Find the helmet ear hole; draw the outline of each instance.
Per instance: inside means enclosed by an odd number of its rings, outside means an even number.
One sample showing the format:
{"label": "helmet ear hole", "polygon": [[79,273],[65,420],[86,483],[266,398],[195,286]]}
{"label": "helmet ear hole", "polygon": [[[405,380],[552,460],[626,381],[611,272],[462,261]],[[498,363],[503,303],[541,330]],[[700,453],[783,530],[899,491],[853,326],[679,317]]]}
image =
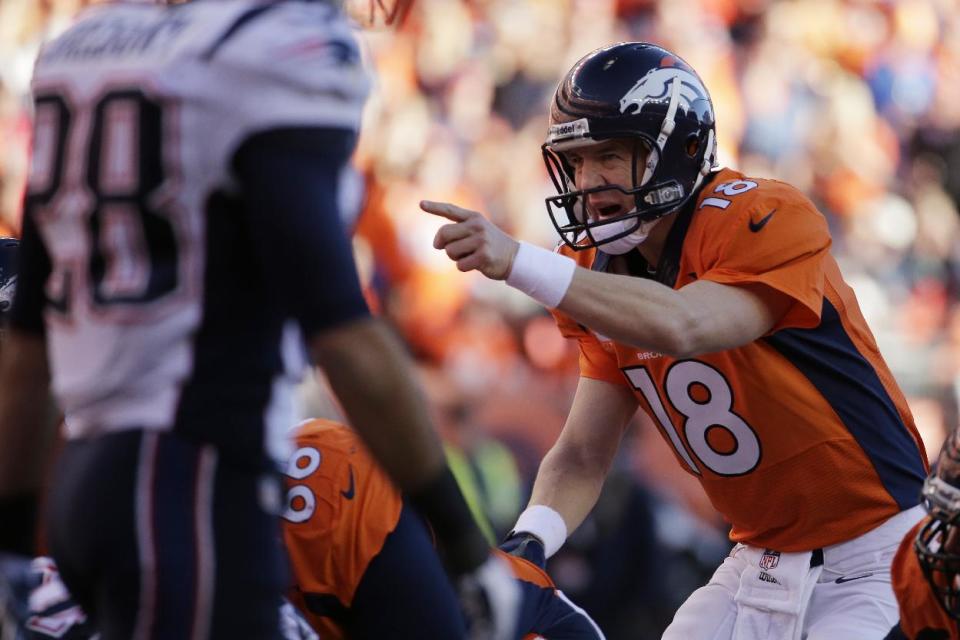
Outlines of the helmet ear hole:
{"label": "helmet ear hole", "polygon": [[698,134],[692,133],[687,138],[685,145],[686,152],[690,158],[695,158],[700,148],[700,140]]}

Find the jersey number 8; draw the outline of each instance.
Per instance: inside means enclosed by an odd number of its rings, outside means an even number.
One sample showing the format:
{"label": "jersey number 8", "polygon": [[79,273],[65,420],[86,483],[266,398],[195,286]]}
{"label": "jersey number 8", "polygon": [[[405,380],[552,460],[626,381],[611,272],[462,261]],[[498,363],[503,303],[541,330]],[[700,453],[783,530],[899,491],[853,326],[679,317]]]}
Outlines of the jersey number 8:
{"label": "jersey number 8", "polygon": [[[76,130],[84,119],[75,113],[64,96],[53,92],[37,94],[33,157],[25,207],[35,218],[48,246],[60,244],[61,250],[50,252],[55,261],[46,292],[51,306],[63,314],[71,313],[71,289],[89,281],[90,304],[101,309],[156,301],[177,290],[180,261],[176,230],[168,213],[158,204],[159,194],[167,179],[163,152],[164,114],[162,106],[138,89],[119,89],[103,93],[90,109],[89,136]],[[82,221],[83,238],[67,237],[75,219]],[[67,158],[79,157],[79,161],[68,165]]]}
{"label": "jersey number 8", "polygon": [[[310,519],[316,508],[316,498],[312,491],[305,485],[294,485],[286,492],[284,510],[282,514],[283,518],[293,523],[301,523]],[[320,451],[313,447],[301,447],[295,451],[289,461],[285,475],[293,480],[304,480],[316,471],[320,466],[322,459]]]}

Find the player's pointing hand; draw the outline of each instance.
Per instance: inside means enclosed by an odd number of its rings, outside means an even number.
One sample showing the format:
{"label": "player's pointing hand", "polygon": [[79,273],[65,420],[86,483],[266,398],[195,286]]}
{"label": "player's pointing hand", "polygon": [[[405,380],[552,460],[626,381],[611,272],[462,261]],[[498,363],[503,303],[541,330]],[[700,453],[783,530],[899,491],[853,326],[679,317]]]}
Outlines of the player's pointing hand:
{"label": "player's pointing hand", "polygon": [[455,261],[460,271],[478,270],[490,279],[505,280],[509,274],[520,244],[479,213],[465,209],[449,203],[426,201],[420,201],[420,207],[426,212],[446,218],[452,222],[441,227],[434,238],[433,244],[436,249],[444,249],[451,260]]}

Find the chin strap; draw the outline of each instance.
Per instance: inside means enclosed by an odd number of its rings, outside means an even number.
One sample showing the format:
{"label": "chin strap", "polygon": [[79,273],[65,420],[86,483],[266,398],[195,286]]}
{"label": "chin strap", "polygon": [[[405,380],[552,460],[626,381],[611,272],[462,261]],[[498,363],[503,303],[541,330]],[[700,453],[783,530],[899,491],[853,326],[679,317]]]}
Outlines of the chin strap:
{"label": "chin strap", "polygon": [[702,183],[705,177],[709,175],[714,166],[715,138],[714,130],[710,128],[703,161],[701,165],[700,170],[691,191],[695,192]]}
{"label": "chin strap", "polygon": [[709,174],[714,165],[715,145],[715,133],[713,129],[710,129],[708,133],[708,138],[704,155],[704,159],[701,166],[700,171],[701,176],[705,176]]}

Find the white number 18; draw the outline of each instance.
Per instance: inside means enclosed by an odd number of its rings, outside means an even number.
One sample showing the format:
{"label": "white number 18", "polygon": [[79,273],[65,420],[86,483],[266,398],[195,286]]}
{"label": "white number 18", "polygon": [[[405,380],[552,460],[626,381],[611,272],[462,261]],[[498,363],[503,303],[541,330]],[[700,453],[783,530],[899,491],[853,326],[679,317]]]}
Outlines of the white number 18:
{"label": "white number 18", "polygon": [[[719,371],[701,361],[689,360],[676,363],[667,372],[664,386],[668,401],[685,417],[681,428],[691,451],[685,446],[665,407],[646,367],[641,366],[623,370],[632,385],[643,394],[659,423],[678,454],[695,474],[701,475],[701,470],[691,456],[691,452],[706,467],[718,475],[729,476],[743,475],[753,470],[760,461],[761,447],[755,431],[739,416],[732,411],[733,399],[729,383]],[[707,435],[713,428],[722,428],[733,438],[734,444],[730,451],[719,452],[710,444]],[[706,401],[700,402],[691,395],[692,385],[701,385],[710,394]]]}

